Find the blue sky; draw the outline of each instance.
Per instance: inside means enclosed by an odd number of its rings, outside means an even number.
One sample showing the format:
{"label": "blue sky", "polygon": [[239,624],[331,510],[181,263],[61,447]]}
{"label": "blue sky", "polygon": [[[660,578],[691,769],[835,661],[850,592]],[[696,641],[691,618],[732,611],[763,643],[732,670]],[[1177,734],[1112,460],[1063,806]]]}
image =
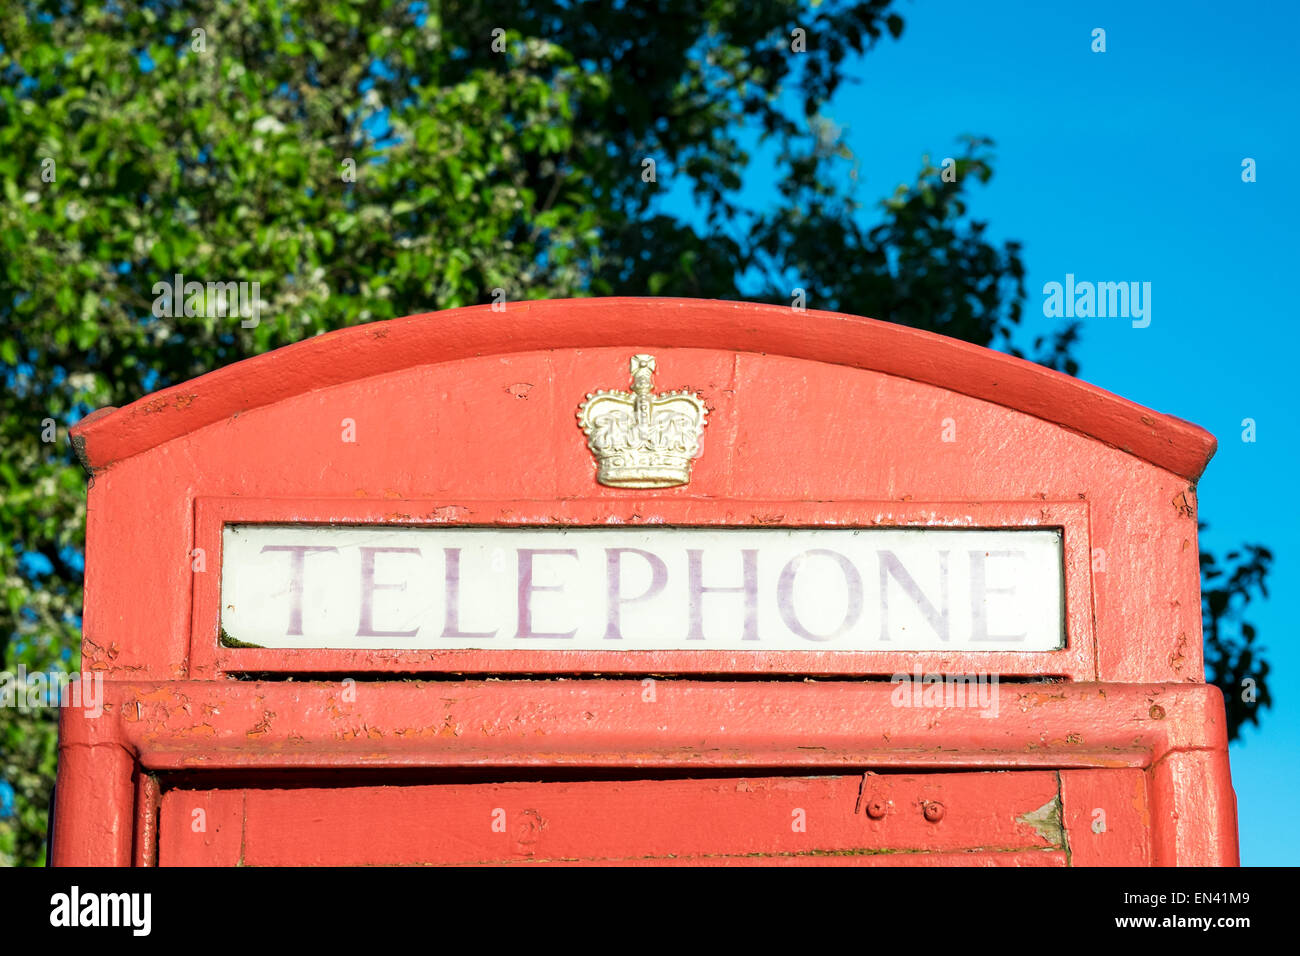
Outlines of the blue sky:
{"label": "blue sky", "polygon": [[[1143,404],[1194,422],[1216,434],[1221,446],[1200,484],[1201,517],[1212,525],[1204,541],[1220,553],[1246,540],[1271,546],[1275,556],[1268,601],[1252,610],[1273,667],[1274,708],[1231,749],[1244,864],[1294,865],[1300,853],[1298,734],[1300,730],[1300,650],[1295,639],[1293,597],[1300,588],[1299,509],[1274,496],[1300,468],[1294,401],[1300,376],[1295,359],[1298,194],[1290,161],[1300,153],[1300,75],[1294,52],[1300,4],[967,2],[920,0],[899,5],[907,26],[898,43],[884,43],[853,69],[860,82],[840,91],[828,114],[848,130],[848,142],[860,161],[863,198],[883,197],[899,183],[913,181],[922,155],[954,156],[961,133],[985,134],[997,140],[995,178],[974,191],[972,210],[1000,238],[1022,240],[1028,273],[1025,340],[1056,325],[1042,316],[1043,284],[1073,273],[1079,278],[1152,282],[1152,324],[1139,330],[1123,319],[1084,319],[1080,377]],[[1248,156],[1257,162],[1257,182],[1243,184],[1241,162]],[[1092,29],[1106,29],[1106,53],[1091,52]],[[1257,422],[1256,442],[1242,442],[1244,418]]]}
{"label": "blue sky", "polygon": [[[959,136],[971,132],[996,139],[995,178],[973,189],[972,216],[988,221],[994,237],[1023,241],[1028,295],[1022,345],[1058,325],[1043,315],[1043,284],[1065,279],[1151,282],[1151,325],[1140,329],[1118,318],[1084,320],[1080,376],[1124,397],[1202,425],[1217,436],[1221,447],[1200,484],[1201,517],[1212,525],[1203,542],[1220,554],[1245,541],[1266,544],[1275,554],[1268,601],[1251,608],[1270,661],[1275,705],[1231,752],[1244,864],[1295,864],[1300,846],[1300,770],[1295,761],[1300,720],[1300,655],[1290,618],[1300,579],[1300,517],[1288,500],[1273,497],[1300,466],[1292,399],[1300,373],[1294,363],[1298,192],[1288,162],[1299,153],[1300,79],[1294,51],[1300,4],[985,2],[906,0],[897,7],[907,23],[901,40],[883,44],[851,68],[857,82],[841,89],[826,115],[842,126],[859,161],[859,199],[871,203],[914,179],[925,153],[935,162],[960,152]],[[758,203],[775,189],[770,174],[758,171],[747,184],[746,199]],[[1242,161],[1256,160],[1257,182],[1242,182]],[[1106,52],[1091,51],[1094,28],[1106,30]],[[1256,420],[1256,442],[1241,440],[1246,417]]]}

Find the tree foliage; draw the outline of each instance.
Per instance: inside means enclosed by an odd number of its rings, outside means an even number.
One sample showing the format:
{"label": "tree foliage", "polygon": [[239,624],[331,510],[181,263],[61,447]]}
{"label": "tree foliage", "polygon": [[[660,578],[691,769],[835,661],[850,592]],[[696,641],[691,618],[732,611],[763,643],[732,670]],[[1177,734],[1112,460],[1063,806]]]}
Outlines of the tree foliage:
{"label": "tree foliage", "polygon": [[1244,616],[1255,597],[1267,597],[1267,576],[1273,557],[1268,548],[1255,544],[1245,544],[1240,549],[1228,552],[1222,561],[1210,552],[1201,551],[1203,629],[1205,638],[1205,663],[1208,679],[1224,692],[1230,740],[1236,740],[1247,723],[1258,726],[1262,709],[1271,707],[1272,701],[1268,678],[1271,666],[1263,657],[1263,648],[1256,645],[1257,630]]}
{"label": "tree foliage", "polygon": [[[85,486],[66,443],[66,427],[95,407],[115,405],[242,358],[348,324],[489,301],[608,294],[755,298],[789,303],[795,287],[806,289],[809,305],[874,316],[1013,351],[1022,314],[1024,268],[1018,243],[996,243],[968,212],[971,187],[993,175],[992,142],[971,137],[951,164],[924,162],[916,180],[870,210],[860,206],[842,133],[824,113],[855,58],[904,31],[891,0],[665,0],[659,3],[385,0],[222,0],[66,3],[16,0],[0,9],[0,363],[7,393],[0,425],[0,655],[6,668],[73,668],[78,663]],[[46,797],[53,767],[53,714],[0,713],[4,778],[14,786],[18,817],[0,824],[0,852],[30,862],[40,860]],[[159,313],[156,286],[178,274],[202,282],[258,282],[261,321],[247,329],[239,317]],[[1031,357],[1073,374],[1077,326],[1065,326],[1035,340]],[[1255,635],[1242,624],[1240,643],[1210,649],[1215,679],[1267,671],[1242,649]],[[1230,574],[1225,598],[1207,597],[1207,635],[1219,641],[1218,620],[1264,577]],[[757,206],[745,200],[758,148],[775,164],[778,190]],[[691,215],[674,212],[670,193],[690,198]]]}

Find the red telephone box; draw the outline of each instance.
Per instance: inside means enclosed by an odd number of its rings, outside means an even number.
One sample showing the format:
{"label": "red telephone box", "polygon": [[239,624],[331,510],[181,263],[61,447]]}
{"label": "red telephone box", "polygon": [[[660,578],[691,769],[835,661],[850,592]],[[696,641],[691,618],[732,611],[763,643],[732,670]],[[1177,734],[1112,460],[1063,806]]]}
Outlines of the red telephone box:
{"label": "red telephone box", "polygon": [[83,420],[73,435],[90,481],[83,666],[105,676],[104,715],[63,711],[52,858],[57,864],[748,863],[894,865],[1236,864],[1237,846],[1222,697],[1203,678],[1195,483],[1216,447],[1210,434],[1029,362],[920,331],[849,316],[743,303],[655,299],[588,299],[466,308],[349,328],[257,357]]}

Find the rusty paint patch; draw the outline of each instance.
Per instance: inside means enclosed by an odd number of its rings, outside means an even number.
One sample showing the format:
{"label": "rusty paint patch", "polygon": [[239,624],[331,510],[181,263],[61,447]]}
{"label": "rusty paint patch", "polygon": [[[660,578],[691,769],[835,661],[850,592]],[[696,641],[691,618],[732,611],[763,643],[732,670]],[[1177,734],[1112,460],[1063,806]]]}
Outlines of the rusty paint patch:
{"label": "rusty paint patch", "polygon": [[153,414],[171,408],[184,409],[190,406],[197,397],[197,393],[183,393],[170,400],[163,397],[156,398],[141,405],[141,410],[146,414]]}
{"label": "rusty paint patch", "polygon": [[270,732],[271,727],[271,723],[276,714],[268,710],[264,710],[261,719],[250,730],[246,732],[246,736],[253,737],[261,736]]}
{"label": "rusty paint patch", "polygon": [[1066,702],[1066,694],[1063,692],[1053,694],[1040,692],[1035,692],[1020,695],[1019,699],[1022,704],[1026,702],[1031,706],[1036,706],[1048,703],[1062,703]]}

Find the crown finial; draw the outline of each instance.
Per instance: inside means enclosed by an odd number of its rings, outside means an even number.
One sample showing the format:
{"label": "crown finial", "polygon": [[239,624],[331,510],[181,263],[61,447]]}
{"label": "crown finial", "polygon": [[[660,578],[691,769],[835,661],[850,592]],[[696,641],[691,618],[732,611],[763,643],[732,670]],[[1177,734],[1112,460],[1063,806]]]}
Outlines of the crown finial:
{"label": "crown finial", "polygon": [[655,356],[648,354],[635,354],[629,360],[632,391],[603,390],[590,394],[578,411],[578,419],[597,462],[597,480],[602,484],[615,487],[650,488],[672,487],[689,483],[693,459],[699,454],[699,442],[705,423],[705,405],[697,394],[685,390],[655,395],[653,388],[653,377],[656,370]]}

